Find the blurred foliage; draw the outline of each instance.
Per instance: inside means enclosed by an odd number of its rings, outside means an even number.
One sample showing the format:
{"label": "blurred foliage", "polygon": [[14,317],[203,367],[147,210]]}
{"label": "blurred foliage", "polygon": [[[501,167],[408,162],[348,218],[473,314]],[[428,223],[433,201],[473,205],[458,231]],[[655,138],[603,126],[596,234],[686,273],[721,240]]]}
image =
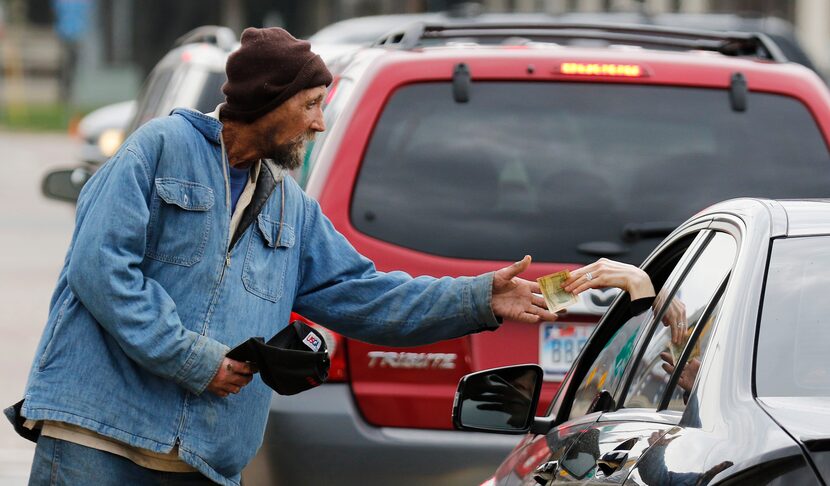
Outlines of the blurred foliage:
{"label": "blurred foliage", "polygon": [[92,110],[83,110],[63,104],[45,104],[43,105],[21,105],[0,107],[0,128],[8,130],[29,131],[72,131],[82,116]]}

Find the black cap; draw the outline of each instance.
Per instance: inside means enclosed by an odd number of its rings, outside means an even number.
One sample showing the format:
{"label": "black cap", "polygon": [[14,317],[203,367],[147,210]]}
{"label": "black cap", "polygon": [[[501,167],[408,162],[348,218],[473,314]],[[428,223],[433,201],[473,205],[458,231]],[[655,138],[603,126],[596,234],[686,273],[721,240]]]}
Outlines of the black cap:
{"label": "black cap", "polygon": [[252,363],[257,367],[262,378],[266,385],[283,395],[293,395],[317,386],[326,381],[330,365],[326,343],[320,332],[300,321],[294,321],[267,342],[261,337],[253,337],[234,348],[226,356],[232,359]]}
{"label": "black cap", "polygon": [[246,28],[241,37],[241,47],[229,56],[226,65],[227,82],[223,85],[222,90],[226,97],[226,102],[221,109],[222,118],[251,122],[271,111],[297,93],[305,89],[331,85],[332,76],[320,56],[312,52],[308,41],[298,40],[282,28]]}

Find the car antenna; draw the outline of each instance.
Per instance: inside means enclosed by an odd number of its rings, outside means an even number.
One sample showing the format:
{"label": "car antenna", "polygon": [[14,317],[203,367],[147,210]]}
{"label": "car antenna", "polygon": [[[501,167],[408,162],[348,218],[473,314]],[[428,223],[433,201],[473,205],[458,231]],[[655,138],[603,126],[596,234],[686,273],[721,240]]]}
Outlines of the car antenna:
{"label": "car antenna", "polygon": [[732,110],[736,112],[742,112],[746,111],[747,107],[748,86],[745,76],[740,72],[734,72],[731,77],[729,91]]}
{"label": "car antenna", "polygon": [[455,66],[453,73],[453,97],[456,103],[467,103],[469,100],[469,95],[471,80],[470,72],[468,66],[464,63],[460,63]]}

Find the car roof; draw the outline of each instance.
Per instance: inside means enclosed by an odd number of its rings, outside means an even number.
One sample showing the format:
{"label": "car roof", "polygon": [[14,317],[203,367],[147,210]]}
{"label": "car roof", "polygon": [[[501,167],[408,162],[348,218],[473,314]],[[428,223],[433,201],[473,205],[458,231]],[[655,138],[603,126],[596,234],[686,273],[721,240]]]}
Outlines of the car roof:
{"label": "car roof", "polygon": [[[382,58],[384,62],[410,62],[417,58],[427,61],[456,56],[473,58],[490,56],[494,59],[507,61],[511,58],[531,58],[548,55],[560,61],[570,56],[569,62],[582,62],[579,58],[604,63],[627,62],[640,64],[654,62],[699,68],[704,65],[743,70],[761,69],[765,77],[770,75],[769,65],[776,66],[775,71],[789,73],[787,66],[792,65],[778,45],[764,34],[732,31],[699,30],[672,26],[608,23],[544,23],[527,24],[522,22],[482,23],[432,23],[416,22],[385,34],[369,47],[359,49],[332,66],[336,75],[350,70],[349,65],[362,65],[358,70],[362,71],[375,58]],[[818,84],[824,84],[817,74],[813,73]],[[394,54],[396,50],[416,55]]]}
{"label": "car roof", "polygon": [[[663,74],[669,71],[677,73],[678,83],[684,85],[699,85],[694,80],[690,81],[688,68],[720,78],[723,85],[728,85],[730,74],[739,71],[746,75],[752,89],[772,89],[788,91],[787,86],[793,87],[805,81],[823,88],[824,84],[816,74],[804,66],[791,62],[775,62],[724,55],[707,51],[668,51],[626,46],[617,47],[579,47],[537,43],[523,46],[495,45],[448,45],[421,47],[410,50],[391,49],[382,47],[367,48],[355,53],[338,73],[348,77],[353,65],[360,71],[371,65],[377,68],[400,67],[405,64],[428,64],[440,62],[488,62],[495,61],[502,66],[524,64],[525,69],[531,62],[539,74],[550,75],[553,68],[563,62],[634,64],[642,65],[658,74]],[[500,77],[510,78],[512,72],[505,69]],[[475,82],[477,72],[471,71],[472,78]],[[447,71],[448,78],[452,71]]]}
{"label": "car roof", "polygon": [[556,18],[547,14],[541,13],[486,13],[475,15],[457,15],[450,12],[428,12],[423,13],[377,15],[351,18],[339,21],[322,28],[308,39],[313,44],[321,44],[330,43],[356,45],[370,43],[389,31],[416,22],[435,22],[448,24],[459,23],[492,23],[508,21],[530,23],[550,21]]}
{"label": "car roof", "polygon": [[796,199],[776,200],[760,198],[737,198],[718,203],[698,213],[693,219],[705,218],[717,214],[731,214],[739,216],[745,221],[756,220],[770,225],[767,230],[772,237],[782,236],[793,237],[830,234],[830,199]]}
{"label": "car roof", "polygon": [[186,64],[202,66],[213,71],[224,70],[228,55],[239,46],[238,42],[231,50],[219,47],[214,44],[202,42],[196,42],[182,45],[171,50],[158,62],[154,69],[171,67]]}
{"label": "car roof", "polygon": [[770,37],[781,49],[789,60],[802,64],[815,71],[815,65],[799,43],[791,23],[781,18],[772,16],[748,16],[726,13],[684,13],[668,12],[645,16],[639,13],[631,12],[602,12],[598,13],[576,12],[570,12],[558,16],[557,20],[572,22],[618,22],[634,24],[645,24],[661,26],[724,31],[761,32]]}
{"label": "car roof", "polygon": [[787,218],[787,236],[804,236],[830,233],[830,199],[804,199],[800,200],[782,200],[778,201],[783,207],[786,212]]}
{"label": "car roof", "polygon": [[790,59],[814,69],[813,64],[798,43],[792,25],[779,17],[746,16],[722,13],[668,13],[650,14],[635,12],[568,12],[559,14],[533,13],[515,13],[435,12],[411,14],[380,15],[349,18],[326,26],[308,39],[316,44],[335,43],[339,45],[347,44],[352,45],[368,43],[388,31],[415,22],[438,22],[450,25],[454,23],[479,23],[483,24],[503,22],[528,23],[562,22],[619,23],[725,31],[762,32],[772,37]]}

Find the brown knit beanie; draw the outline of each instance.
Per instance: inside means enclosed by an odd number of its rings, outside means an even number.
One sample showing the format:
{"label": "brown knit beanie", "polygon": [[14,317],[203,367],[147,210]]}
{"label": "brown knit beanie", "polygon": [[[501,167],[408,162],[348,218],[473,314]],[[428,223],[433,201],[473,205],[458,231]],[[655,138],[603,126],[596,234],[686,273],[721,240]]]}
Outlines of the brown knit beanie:
{"label": "brown knit beanie", "polygon": [[282,28],[246,28],[241,37],[241,47],[229,56],[226,66],[227,81],[221,88],[227,99],[221,110],[222,117],[229,119],[251,122],[274,109],[300,91],[318,86],[329,85],[332,81],[332,77],[321,58],[310,50],[310,43],[295,38]]}

